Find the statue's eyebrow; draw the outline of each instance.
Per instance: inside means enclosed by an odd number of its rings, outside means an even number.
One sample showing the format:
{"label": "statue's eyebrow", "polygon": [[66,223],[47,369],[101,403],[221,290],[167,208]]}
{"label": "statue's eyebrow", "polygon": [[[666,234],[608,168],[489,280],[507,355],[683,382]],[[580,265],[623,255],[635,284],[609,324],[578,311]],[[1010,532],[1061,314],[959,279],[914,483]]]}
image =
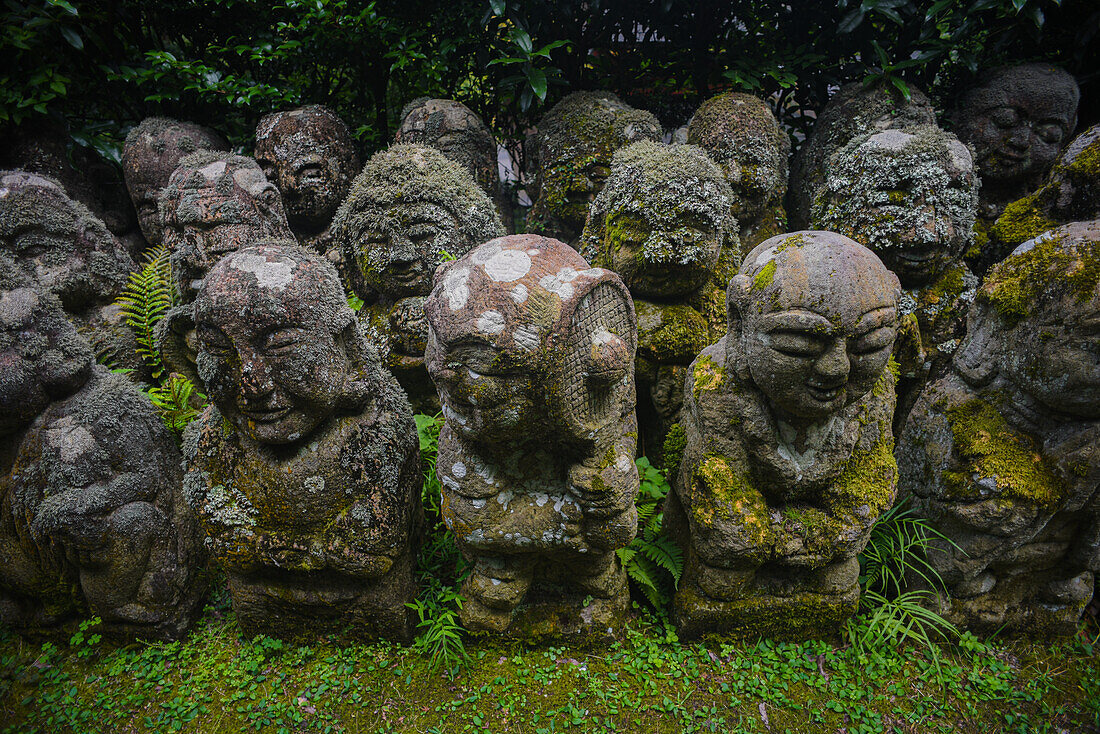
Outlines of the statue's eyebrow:
{"label": "statue's eyebrow", "polygon": [[822,335],[831,335],[837,331],[837,326],[822,315],[803,309],[793,309],[785,311],[762,314],[761,319],[765,320],[765,327],[771,329],[782,329],[802,331],[810,331]]}
{"label": "statue's eyebrow", "polygon": [[865,313],[858,319],[854,328],[854,333],[861,334],[881,327],[896,320],[896,310],[894,306],[886,306],[871,310]]}

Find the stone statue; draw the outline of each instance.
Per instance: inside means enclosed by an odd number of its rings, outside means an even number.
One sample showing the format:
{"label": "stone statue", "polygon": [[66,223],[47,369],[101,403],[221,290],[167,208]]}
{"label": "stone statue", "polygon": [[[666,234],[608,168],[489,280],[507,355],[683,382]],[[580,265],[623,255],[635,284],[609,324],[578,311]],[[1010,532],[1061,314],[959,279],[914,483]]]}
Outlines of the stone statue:
{"label": "stone statue", "polygon": [[959,626],[986,634],[998,630],[1035,635],[1071,634],[1093,591],[1094,576],[1100,569],[1100,301],[1100,221],[1068,224],[1025,244],[989,272],[970,312],[967,337],[956,355],[952,372],[927,387],[911,414],[897,447],[901,492],[916,494],[918,510],[949,542],[935,541],[927,557],[946,585],[936,596],[937,611]]}
{"label": "stone statue", "polygon": [[723,173],[700,148],[693,145],[664,145],[644,140],[619,150],[613,158],[610,176],[594,203],[581,240],[581,253],[595,265],[616,271],[631,291],[638,320],[638,350],[635,368],[639,423],[645,454],[658,462],[668,429],[679,420],[686,370],[697,353],[725,332],[725,287],[740,262],[736,219],[730,214],[735,196]]}
{"label": "stone statue", "polygon": [[613,152],[624,146],[641,140],[662,141],[662,126],[651,113],[629,107],[611,92],[575,92],[565,97],[546,113],[539,124],[536,142],[538,160],[537,199],[528,216],[528,227],[532,231],[559,239],[575,247],[588,215],[589,206],[602,188],[609,173]]}
{"label": "stone statue", "polygon": [[1094,125],[1076,138],[1064,148],[1051,170],[1044,185],[1036,191],[1006,206],[1003,212],[988,230],[988,241],[982,245],[982,261],[987,264],[993,264],[1002,260],[1021,244],[1063,224],[1100,219],[1100,125]]}
{"label": "stone statue", "polygon": [[782,203],[787,189],[790,142],[771,109],[764,101],[751,95],[728,91],[705,102],[694,115],[688,127],[687,142],[702,147],[724,172],[734,193],[733,213],[739,222],[741,247],[746,254],[762,241],[785,231],[787,218]]}
{"label": "stone statue", "polygon": [[359,317],[366,322],[387,366],[401,383],[417,412],[433,414],[439,411],[438,399],[423,362],[428,329],[423,312],[423,302],[431,290],[432,276],[437,266],[447,257],[460,257],[476,246],[505,232],[491,200],[463,167],[433,148],[414,145],[396,145],[371,157],[333,222],[335,240],[347,265],[353,291],[366,301],[369,294],[378,293],[377,301],[363,306]]}
{"label": "stone statue", "polygon": [[424,307],[430,325],[426,361],[440,394],[445,420],[439,439],[437,471],[443,486],[443,517],[474,569],[463,586],[462,620],[468,629],[496,631],[519,637],[568,634],[603,636],[621,623],[629,603],[626,577],[615,552],[634,539],[638,522],[634,503],[639,481],[634,462],[637,428],[634,412],[633,357],[635,349],[635,317],[627,289],[614,273],[590,266],[565,243],[535,235],[514,235],[487,242],[437,271],[434,288]]}
{"label": "stone statue", "polygon": [[155,245],[161,242],[161,227],[158,203],[160,193],[182,157],[202,149],[229,151],[228,143],[217,133],[199,125],[160,117],[151,117],[145,119],[127,135],[121,158],[125,183],[137,212],[139,227],[149,244]]}
{"label": "stone statue", "polygon": [[421,145],[437,149],[450,159],[465,167],[477,183],[494,200],[503,216],[501,188],[497,159],[497,144],[490,130],[478,115],[461,103],[453,100],[420,98],[407,105],[402,112],[402,121],[395,135],[395,143]]}
{"label": "stone statue", "polygon": [[791,229],[803,229],[810,226],[811,208],[825,181],[825,165],[829,156],[858,135],[892,129],[901,129],[924,125],[935,125],[936,121],[932,103],[922,91],[910,86],[911,97],[908,101],[895,88],[878,86],[868,88],[857,82],[842,86],[819,114],[812,131],[793,159],[787,205],[787,211]]}
{"label": "stone statue", "polygon": [[0,253],[0,622],[28,634],[62,630],[91,614],[102,618],[102,634],[127,639],[179,639],[200,610],[203,588],[198,573],[206,564],[199,529],[182,496],[179,449],[147,399],[125,378],[94,364],[92,349],[66,319],[56,298]]}
{"label": "stone statue", "polygon": [[303,639],[346,631],[351,637],[407,640],[410,630],[407,604],[416,593],[413,571],[422,515],[419,496],[421,478],[417,436],[408,401],[364,338],[331,262],[288,241],[264,240],[227,255],[211,269],[193,305],[199,345],[198,370],[213,403],[184,435],[185,495],[203,523],[215,556],[227,572],[233,605],[244,633]]}
{"label": "stone statue", "polygon": [[952,115],[955,131],[961,140],[973,147],[982,184],[979,217],[988,223],[996,219],[1007,204],[1022,197],[1039,186],[1076,125],[1076,114],[1080,93],[1075,79],[1062,69],[1046,62],[996,68],[982,74],[980,83],[966,90],[960,95]]}
{"label": "stone statue", "polygon": [[858,554],[863,550],[878,516],[894,502],[896,481],[891,420],[894,409],[894,377],[887,367],[896,334],[899,281],[872,252],[846,237],[831,232],[800,232],[767,239],[747,256],[729,287],[729,333],[697,356],[686,381],[683,416],[686,444],[681,469],[665,514],[666,525],[684,552],[685,565],[672,610],[682,635],[693,637],[710,632],[748,637],[803,638],[834,634],[858,606]]}
{"label": "stone statue", "polygon": [[125,248],[85,206],[69,198],[58,182],[42,175],[19,171],[0,171],[0,252],[5,253],[59,300],[66,313],[97,353],[118,366],[142,370],[141,362],[135,351],[133,335],[114,300],[126,285],[129,273],[136,267]]}
{"label": "stone statue", "polygon": [[352,181],[359,171],[359,159],[354,140],[347,126],[334,111],[322,105],[309,105],[292,110],[265,115],[257,126],[254,155],[268,179],[278,187],[286,206],[288,220],[298,239],[305,245],[323,254],[332,249],[329,227],[334,215],[350,189]]}
{"label": "stone statue", "polygon": [[902,329],[894,351],[900,368],[895,429],[900,432],[904,419],[926,381],[944,375],[965,329],[966,312],[974,297],[978,280],[960,258],[973,241],[979,184],[970,151],[958,139],[934,126],[920,126],[902,130],[894,129],[857,136],[827,159],[824,185],[812,208],[811,226],[845,235],[871,249],[899,279],[904,290],[898,306]]}

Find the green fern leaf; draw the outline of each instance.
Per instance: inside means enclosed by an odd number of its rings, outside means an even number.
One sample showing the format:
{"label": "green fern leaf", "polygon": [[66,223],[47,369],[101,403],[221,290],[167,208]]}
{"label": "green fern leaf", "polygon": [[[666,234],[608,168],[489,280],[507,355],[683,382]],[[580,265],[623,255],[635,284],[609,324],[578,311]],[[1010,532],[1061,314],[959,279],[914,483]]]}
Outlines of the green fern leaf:
{"label": "green fern leaf", "polygon": [[633,542],[645,556],[659,567],[668,572],[677,583],[683,570],[683,553],[668,537],[658,537],[652,540],[637,539]]}
{"label": "green fern leaf", "polygon": [[150,250],[141,269],[131,273],[126,287],[116,300],[130,328],[134,331],[138,354],[150,368],[154,378],[160,379],[165,369],[156,346],[154,332],[156,324],[175,303],[175,292],[172,286],[171,267],[168,248],[162,244]]}

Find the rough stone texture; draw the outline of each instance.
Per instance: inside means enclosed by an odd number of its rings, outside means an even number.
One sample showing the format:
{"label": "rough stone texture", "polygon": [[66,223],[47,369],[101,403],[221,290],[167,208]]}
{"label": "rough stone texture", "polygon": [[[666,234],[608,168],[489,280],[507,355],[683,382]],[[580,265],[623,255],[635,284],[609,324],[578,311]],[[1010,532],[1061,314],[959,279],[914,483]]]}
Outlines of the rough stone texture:
{"label": "rough stone texture", "polygon": [[1027,241],[1060,225],[1075,221],[1089,221],[1100,218],[1100,125],[1094,125],[1076,138],[1062,151],[1043,186],[1036,191],[1008,205],[992,226],[988,228],[988,238],[977,257],[981,265],[986,267],[1001,261],[1017,247]]}
{"label": "rough stone texture", "polygon": [[346,300],[337,272],[328,260],[289,241],[262,241],[224,257],[210,272],[195,302],[199,373],[214,404],[189,428],[184,440],[186,498],[200,517],[215,555],[228,574],[233,605],[244,632],[305,640],[330,632],[360,638],[409,639],[410,611],[404,606],[416,595],[413,567],[422,518],[417,435],[409,403],[393,378],[381,367]]}
{"label": "rough stone texture", "polygon": [[898,281],[869,250],[840,235],[827,232],[798,232],[769,239],[750,252],[729,287],[729,333],[698,355],[686,379],[683,418],[686,443],[681,467],[665,516],[666,526],[684,551],[685,569],[672,607],[681,634],[692,638],[710,632],[746,637],[797,638],[835,635],[859,602],[857,554],[863,550],[876,519],[894,501],[896,478],[891,421],[894,408],[894,376],[888,368],[897,322]]}
{"label": "rough stone texture", "polygon": [[981,82],[960,95],[952,114],[955,131],[961,140],[973,147],[982,183],[979,216],[986,221],[994,221],[1009,203],[1018,199],[1038,187],[1050,169],[1063,145],[1075,128],[1079,89],[1073,77],[1059,67],[1042,61],[988,70],[980,75]]}
{"label": "rough stone texture", "polygon": [[938,594],[937,611],[964,628],[987,634],[996,630],[1033,635],[1072,634],[1083,609],[1093,594],[1094,577],[1100,566],[1100,360],[1097,349],[1100,314],[1100,222],[1068,224],[1027,243],[989,273],[970,312],[967,337],[956,356],[952,373],[929,385],[912,412],[898,445],[901,491],[916,495],[917,510],[956,546],[938,540],[928,558],[945,582],[947,594]]}
{"label": "rough stone texture", "polygon": [[97,352],[120,366],[144,370],[135,351],[133,336],[113,301],[125,286],[130,272],[135,266],[125,248],[85,206],[69,198],[59,182],[42,175],[19,171],[0,171],[0,252],[4,252],[59,300],[72,321]]}
{"label": "rough stone texture", "polygon": [[935,125],[936,121],[932,103],[920,90],[910,87],[911,99],[907,102],[897,89],[882,87],[867,88],[857,82],[841,87],[819,114],[811,133],[793,159],[787,207],[791,229],[803,229],[809,226],[812,206],[825,183],[825,164],[830,155],[860,134],[925,125]]}
{"label": "rough stone texture", "polygon": [[628,291],[617,274],[591,266],[563,242],[534,235],[513,235],[488,242],[439,270],[425,308],[429,324],[427,367],[439,390],[445,421],[439,440],[437,471],[443,485],[443,517],[474,569],[463,586],[462,620],[469,630],[490,630],[526,638],[567,634],[604,636],[620,624],[629,603],[626,576],[614,551],[633,540],[638,523],[634,502],[639,480],[634,462],[637,434],[634,412],[633,357],[636,344],[635,318]]}
{"label": "rough stone texture", "polygon": [[789,174],[790,139],[780,126],[771,109],[763,100],[748,94],[730,92],[711,98],[697,110],[688,127],[686,142],[701,146],[722,169],[734,192],[733,212],[740,225],[741,246],[745,254],[762,241],[785,231],[786,214],[783,208]]}
{"label": "rough stone texture", "polygon": [[646,456],[659,457],[668,429],[679,420],[686,369],[699,351],[725,331],[725,287],[739,263],[738,225],[730,210],[736,198],[721,169],[699,147],[692,145],[668,146],[646,140],[626,147],[615,153],[607,183],[594,202],[581,239],[581,253],[594,265],[616,271],[632,293],[638,318],[638,351],[635,369],[640,433]]}
{"label": "rough stone texture", "polygon": [[434,148],[416,145],[396,145],[371,157],[334,220],[334,239],[347,265],[352,288],[367,304],[360,310],[360,318],[366,323],[386,365],[396,376],[418,412],[433,414],[439,410],[438,397],[423,362],[428,329],[423,313],[423,301],[431,290],[433,272],[446,257],[460,257],[479,244],[504,234],[504,228],[491,200],[462,166]]}
{"label": "rough stone texture", "polygon": [[900,431],[907,413],[926,382],[945,373],[964,330],[966,313],[978,282],[960,258],[972,243],[979,185],[970,151],[958,139],[934,126],[919,126],[902,130],[894,129],[857,136],[827,158],[825,184],[812,209],[812,227],[841,233],[870,248],[899,279],[904,289],[899,314],[904,324],[894,351],[900,370],[895,428]]}
{"label": "rough stone texture", "polygon": [[350,189],[352,181],[359,171],[359,159],[354,140],[347,126],[334,111],[324,105],[308,105],[292,110],[265,115],[257,125],[254,155],[268,179],[274,183],[282,194],[288,219],[298,239],[305,245],[324,255],[333,248],[329,227],[334,215]]}
{"label": "rough stone texture", "polygon": [[182,499],[179,451],[149,402],[129,381],[93,364],[92,350],[66,319],[55,296],[43,290],[4,256],[0,258],[0,621],[26,634],[49,633],[94,613],[103,619],[102,631],[112,637],[171,639],[181,638],[201,607],[199,572],[206,563],[196,522]]}
{"label": "rough stone texture", "polygon": [[160,192],[183,157],[202,149],[229,151],[228,143],[218,133],[196,124],[159,117],[151,117],[145,119],[127,135],[121,158],[125,183],[136,211],[140,228],[146,240],[153,246],[161,242],[161,226],[158,204]]}
{"label": "rough stone texture", "polygon": [[537,200],[528,215],[528,228],[533,232],[556,238],[574,246],[582,231],[591,203],[602,188],[610,172],[611,159],[617,149],[642,140],[661,141],[663,130],[657,118],[650,113],[630,107],[609,91],[576,92],[567,96],[550,109],[539,123],[535,146],[538,159]]}

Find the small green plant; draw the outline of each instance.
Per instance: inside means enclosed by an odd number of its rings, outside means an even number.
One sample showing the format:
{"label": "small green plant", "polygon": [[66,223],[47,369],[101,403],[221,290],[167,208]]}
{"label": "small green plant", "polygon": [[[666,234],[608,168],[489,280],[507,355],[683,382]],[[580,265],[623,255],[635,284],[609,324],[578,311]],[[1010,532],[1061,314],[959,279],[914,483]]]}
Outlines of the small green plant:
{"label": "small green plant", "polygon": [[189,423],[199,416],[207,401],[206,395],[198,391],[193,383],[187,378],[177,373],[171,373],[160,386],[151,387],[146,393],[157,410],[166,426],[178,435],[182,433]]}
{"label": "small green plant", "polygon": [[91,629],[101,624],[102,620],[97,616],[81,622],[77,631],[70,638],[70,646],[76,650],[77,657],[82,658],[86,658],[92,655],[97,649],[99,644],[103,640],[99,633],[84,634]]}
{"label": "small green plant", "polygon": [[169,251],[166,245],[162,244],[155,247],[149,252],[141,269],[131,274],[127,286],[116,300],[128,324],[134,332],[137,345],[137,353],[150,368],[154,378],[159,380],[165,371],[155,340],[155,328],[157,323],[175,303],[175,291],[172,285],[171,265],[169,259]]}
{"label": "small green plant", "polygon": [[430,523],[437,523],[441,518],[441,484],[436,472],[436,459],[438,448],[438,436],[443,424],[443,418],[440,412],[433,416],[418,414],[414,416],[419,440],[419,446],[422,459],[423,472],[422,499],[424,509]]}
{"label": "small green plant", "polygon": [[650,603],[658,610],[663,610],[670,600],[672,590],[676,587],[683,569],[682,551],[663,533],[663,505],[670,489],[664,472],[652,466],[646,456],[636,460],[640,478],[640,488],[635,502],[639,520],[639,532],[630,545],[616,551],[629,577]]}

